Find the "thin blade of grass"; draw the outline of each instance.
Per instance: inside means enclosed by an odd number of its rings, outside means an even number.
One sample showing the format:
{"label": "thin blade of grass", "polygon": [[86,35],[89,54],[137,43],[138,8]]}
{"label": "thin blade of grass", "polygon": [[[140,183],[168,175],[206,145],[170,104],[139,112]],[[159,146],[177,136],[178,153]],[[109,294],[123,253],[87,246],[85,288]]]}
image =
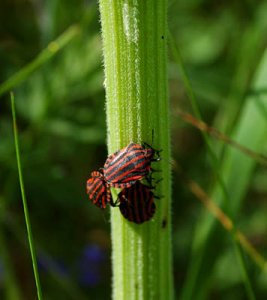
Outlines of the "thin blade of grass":
{"label": "thin blade of grass", "polygon": [[209,197],[205,191],[194,181],[190,180],[186,180],[186,184],[191,192],[197,199],[201,201],[201,202],[206,208],[221,224],[225,230],[233,234],[234,237],[243,248],[250,257],[255,263],[262,271],[267,272],[267,263],[265,259],[249,241],[242,232],[237,229],[233,222],[222,210],[211,197]]}
{"label": "thin blade of grass", "polygon": [[261,270],[267,272],[266,266],[267,264],[265,259],[249,241],[243,234],[242,232],[237,229],[233,222],[216,204],[205,192],[197,183],[191,180],[187,180],[187,185],[191,192],[195,195],[197,199],[201,201],[202,203],[208,210],[221,224],[232,236],[234,240],[234,245],[238,262],[239,264],[243,279],[244,286],[249,300],[256,300],[250,279],[246,268],[244,259],[241,250],[239,246],[235,241],[236,239],[250,257]]}
{"label": "thin blade of grass", "polygon": [[[209,272],[206,274],[211,274],[210,270],[203,270],[209,265],[213,265],[216,254],[214,253],[207,255],[208,252],[207,248],[213,236],[219,236],[216,230],[218,230],[213,218],[209,216],[208,217],[203,224],[202,228],[197,228],[197,234],[193,244],[193,256],[184,289],[182,294],[181,299],[204,299],[207,291],[207,284],[203,284],[199,283],[204,280],[207,283],[207,277],[203,276],[203,272]],[[224,170],[221,171],[220,164],[216,155],[211,146],[207,133],[202,131],[203,138],[207,146],[208,151],[212,159],[213,170],[217,176],[218,182],[216,188],[220,191],[219,199],[220,203],[227,207],[227,210],[232,212],[232,205],[230,199],[230,195],[228,186],[229,180],[225,175]],[[202,121],[200,112],[190,80],[188,76],[178,49],[171,34],[169,32],[170,46],[175,59],[180,68],[182,78],[195,116]],[[204,257],[208,260],[205,264],[204,262]],[[245,270],[244,264],[241,269]],[[202,286],[201,291],[198,285]],[[250,289],[246,287],[246,291]],[[209,261],[213,259],[213,262]]]}
{"label": "thin blade of grass", "polygon": [[[225,133],[229,134],[237,122],[243,106],[243,101],[246,96],[247,91],[251,84],[251,80],[255,75],[260,66],[262,57],[263,57],[266,47],[266,39],[265,39],[267,28],[267,20],[266,16],[267,8],[267,2],[263,0],[255,12],[254,20],[248,27],[244,27],[243,34],[239,47],[239,51],[236,52],[236,57],[239,62],[236,67],[235,74],[233,78],[228,96],[217,118],[216,126],[222,129]],[[219,121],[223,119],[223,122]]]}
{"label": "thin blade of grass", "polygon": [[[171,50],[176,62],[180,69],[181,75],[192,109],[194,114],[198,119],[202,121],[202,117],[200,111],[194,91],[188,75],[181,56],[179,49],[175,43],[174,39],[171,33],[168,33],[170,46]],[[208,135],[205,131],[201,131],[202,135],[207,147],[208,152],[211,158],[213,170],[217,177],[218,183],[221,189],[222,193],[222,198],[225,203],[229,203],[230,199],[229,195],[226,188],[224,180],[220,172],[220,163],[216,154],[213,150]],[[189,280],[187,280],[187,284],[184,289],[182,295],[182,299],[191,299],[194,292],[193,288],[197,280],[198,276],[198,270],[201,265],[203,252],[195,259],[193,271],[191,267],[189,274]]]}
{"label": "thin blade of grass", "polygon": [[80,27],[77,25],[72,25],[61,35],[55,40],[49,43],[49,44],[36,58],[5,81],[0,85],[0,96],[9,91],[22,82],[27,79],[30,74],[42,65],[46,63],[50,59],[72,40],[80,31]]}
{"label": "thin blade of grass", "polygon": [[256,300],[256,299],[251,283],[247,270],[245,267],[244,256],[243,258],[242,252],[239,246],[235,242],[234,245],[236,252],[237,259],[239,263],[243,279],[244,285],[246,289],[247,295],[249,300]]}
{"label": "thin blade of grass", "polygon": [[[199,221],[196,230],[193,242],[192,251],[192,258],[190,264],[188,275],[183,292],[182,299],[205,299],[207,292],[207,284],[212,273],[211,269],[217,259],[225,237],[216,224],[214,217],[204,214]],[[256,165],[256,161],[252,160],[236,149],[228,148],[225,153],[221,168],[221,172],[225,181],[228,192],[231,196],[231,200],[226,208],[224,201],[224,193],[219,184],[215,185],[211,194],[216,203],[225,210],[232,218],[236,217],[240,208]],[[248,96],[238,123],[231,138],[241,144],[248,145],[254,152],[262,152],[266,143],[267,127],[266,116],[267,98],[265,94],[260,96]],[[253,89],[259,90],[266,86],[267,62],[267,52],[266,52],[260,65]]]}
{"label": "thin blade of grass", "polygon": [[21,290],[16,277],[15,272],[13,261],[11,255],[6,238],[5,231],[2,222],[5,216],[6,208],[6,200],[4,196],[0,196],[0,204],[1,202],[0,211],[0,271],[0,275],[4,270],[3,283],[3,289],[4,299],[9,300],[22,300]]}
{"label": "thin blade of grass", "polygon": [[196,128],[202,131],[206,132],[211,136],[229,145],[234,147],[248,156],[265,166],[267,166],[267,157],[264,155],[256,152],[235,141],[226,135],[215,128],[208,125],[204,122],[195,118],[190,114],[179,109],[177,109],[176,112],[184,121],[192,125]]}
{"label": "thin blade of grass", "polygon": [[31,227],[30,219],[26,197],[25,193],[23,177],[21,164],[20,153],[17,125],[16,120],[16,116],[14,99],[14,95],[15,94],[11,93],[11,101],[12,113],[13,123],[14,139],[16,154],[17,163],[18,171],[20,186],[21,194],[23,205],[25,219],[29,244],[33,268],[35,280],[37,290],[38,300],[42,300],[42,293],[37,264],[36,258],[35,249],[33,238]]}
{"label": "thin blade of grass", "polygon": [[[53,279],[62,289],[62,297],[64,297],[64,292],[67,298],[75,300],[77,299],[82,300],[89,300],[90,298],[86,295],[78,284],[73,280],[71,276],[62,276],[55,271],[51,266],[51,262],[47,262],[47,271]],[[1,220],[2,224],[6,226],[10,232],[14,235],[17,240],[23,247],[27,247],[27,243],[23,237],[23,231],[21,227],[17,221],[10,215],[6,215],[4,219]],[[42,249],[38,243],[35,243],[38,255],[41,253],[47,255],[53,263],[53,258],[49,256],[49,255],[45,249]],[[8,300],[20,299],[21,298],[8,298]],[[1,238],[1,232],[0,235]]]}
{"label": "thin blade of grass", "polygon": [[[194,91],[188,75],[181,56],[179,49],[176,44],[172,35],[170,32],[168,32],[169,42],[172,53],[176,62],[180,69],[181,75],[186,91],[189,100],[194,114],[199,120],[202,120],[201,112],[200,111]],[[202,135],[207,147],[208,152],[210,156],[213,167],[213,170],[223,191],[225,201],[229,200],[229,196],[226,189],[225,184],[221,175],[219,171],[219,161],[215,151],[213,151],[208,134],[202,130]]]}

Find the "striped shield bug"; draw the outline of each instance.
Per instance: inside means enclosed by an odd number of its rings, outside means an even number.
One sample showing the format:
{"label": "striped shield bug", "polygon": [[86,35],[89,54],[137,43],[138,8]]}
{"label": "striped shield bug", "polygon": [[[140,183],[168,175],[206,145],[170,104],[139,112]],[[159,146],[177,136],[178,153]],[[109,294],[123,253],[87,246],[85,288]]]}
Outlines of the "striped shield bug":
{"label": "striped shield bug", "polygon": [[136,143],[130,143],[129,145],[122,149],[110,155],[107,159],[104,166],[103,171],[104,176],[107,183],[109,186],[117,188],[128,188],[133,185],[136,181],[146,177],[151,170],[151,162],[160,160],[159,151],[152,148],[152,147],[145,143],[141,145]]}
{"label": "striped shield bug", "polygon": [[138,180],[134,185],[121,191],[118,196],[119,200],[119,206],[121,214],[128,220],[137,224],[141,224],[151,219],[155,213],[156,207],[154,201],[154,196],[152,192],[149,187],[143,184]]}
{"label": "striped shield bug", "polygon": [[101,208],[105,209],[108,203],[112,202],[111,199],[111,194],[110,189],[107,185],[103,175],[100,171],[94,171],[91,173],[91,177],[87,180],[86,190],[87,188],[87,194],[89,195],[89,199],[97,206]]}

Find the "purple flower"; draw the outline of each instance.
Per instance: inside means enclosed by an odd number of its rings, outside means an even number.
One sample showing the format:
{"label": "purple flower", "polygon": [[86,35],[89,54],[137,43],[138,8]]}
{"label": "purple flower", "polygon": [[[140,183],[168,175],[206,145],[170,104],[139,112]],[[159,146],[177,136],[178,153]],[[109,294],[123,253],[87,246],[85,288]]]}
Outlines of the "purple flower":
{"label": "purple flower", "polygon": [[87,245],[84,249],[81,256],[79,263],[79,280],[82,285],[92,287],[97,285],[97,284],[101,282],[101,270],[105,262],[106,258],[106,256],[104,251],[99,245],[93,244],[91,245]]}
{"label": "purple flower", "polygon": [[105,254],[103,250],[100,246],[94,244],[92,245],[87,245],[83,251],[82,257],[84,260],[85,261],[89,263],[100,263],[104,261],[105,259]]}

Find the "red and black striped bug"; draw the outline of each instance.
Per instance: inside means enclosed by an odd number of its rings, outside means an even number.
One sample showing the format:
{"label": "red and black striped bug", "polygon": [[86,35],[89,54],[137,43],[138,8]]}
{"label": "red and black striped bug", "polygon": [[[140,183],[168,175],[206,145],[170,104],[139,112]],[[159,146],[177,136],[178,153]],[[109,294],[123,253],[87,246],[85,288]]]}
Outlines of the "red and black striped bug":
{"label": "red and black striped bug", "polygon": [[107,185],[105,179],[103,175],[100,171],[94,171],[91,173],[91,177],[87,180],[86,190],[87,188],[87,194],[89,195],[89,199],[92,200],[93,204],[94,204],[99,207],[105,209],[107,205],[107,203],[111,203],[111,194],[110,189]]}
{"label": "red and black striped bug", "polygon": [[151,162],[160,160],[159,151],[154,149],[147,144],[130,143],[128,146],[110,155],[107,159],[104,166],[103,171],[104,176],[107,183],[109,186],[117,188],[128,188],[133,185],[136,181],[146,177],[151,170]]}
{"label": "red and black striped bug", "polygon": [[154,200],[154,195],[150,188],[138,181],[129,188],[123,190],[119,193],[118,198],[120,203],[119,205],[120,211],[124,217],[128,220],[137,224],[141,224],[151,219],[155,213],[156,207]]}

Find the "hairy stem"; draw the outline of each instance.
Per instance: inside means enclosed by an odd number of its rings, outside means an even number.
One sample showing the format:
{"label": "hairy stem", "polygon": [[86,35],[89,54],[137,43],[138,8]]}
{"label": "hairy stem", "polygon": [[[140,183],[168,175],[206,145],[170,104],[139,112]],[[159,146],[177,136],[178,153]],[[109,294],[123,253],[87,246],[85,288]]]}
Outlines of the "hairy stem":
{"label": "hairy stem", "polygon": [[111,210],[113,281],[113,299],[173,299],[172,260],[171,252],[170,179],[170,163],[169,112],[169,106],[167,88],[166,45],[167,25],[167,0],[135,0],[131,1],[115,0],[100,0],[100,8],[102,28],[105,74],[106,102],[108,137],[108,149],[110,154],[132,142],[145,142],[152,144],[154,148],[162,149],[162,160],[153,166],[161,171],[158,177],[163,179],[157,186],[155,193],[161,196],[156,202],[157,210],[153,219],[141,225],[137,225],[129,222],[122,217],[119,210],[115,208]]}

